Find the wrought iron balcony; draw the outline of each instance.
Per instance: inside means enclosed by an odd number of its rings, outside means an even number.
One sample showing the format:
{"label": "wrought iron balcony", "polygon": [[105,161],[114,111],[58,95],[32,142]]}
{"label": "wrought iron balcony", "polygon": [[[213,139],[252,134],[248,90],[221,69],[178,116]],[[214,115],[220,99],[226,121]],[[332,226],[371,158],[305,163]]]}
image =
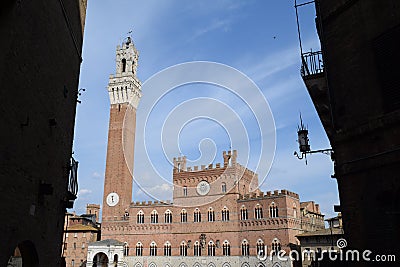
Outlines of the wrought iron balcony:
{"label": "wrought iron balcony", "polygon": [[78,188],[78,182],[77,178],[78,170],[78,163],[80,162],[76,161],[72,156],[69,168],[70,166],[70,171],[68,187],[67,198],[66,204],[67,208],[72,208],[75,200],[77,198]]}
{"label": "wrought iron balcony", "polygon": [[303,78],[308,78],[309,76],[319,74],[324,72],[324,68],[323,61],[322,52],[320,51],[315,52],[311,51],[312,52],[302,53],[301,57],[302,59],[301,74]]}

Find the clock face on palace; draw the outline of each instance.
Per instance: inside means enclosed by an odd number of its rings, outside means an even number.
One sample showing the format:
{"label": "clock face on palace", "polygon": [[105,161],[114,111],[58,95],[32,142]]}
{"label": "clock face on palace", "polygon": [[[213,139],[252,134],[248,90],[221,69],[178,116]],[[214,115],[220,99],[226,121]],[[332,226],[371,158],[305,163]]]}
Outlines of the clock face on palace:
{"label": "clock face on palace", "polygon": [[210,189],[210,184],[206,181],[202,180],[204,181],[199,182],[199,185],[198,183],[196,190],[197,188],[197,193],[200,195],[205,195],[209,193]]}
{"label": "clock face on palace", "polygon": [[113,192],[109,194],[108,195],[106,199],[106,202],[108,206],[112,207],[118,204],[119,200],[119,195],[117,193]]}

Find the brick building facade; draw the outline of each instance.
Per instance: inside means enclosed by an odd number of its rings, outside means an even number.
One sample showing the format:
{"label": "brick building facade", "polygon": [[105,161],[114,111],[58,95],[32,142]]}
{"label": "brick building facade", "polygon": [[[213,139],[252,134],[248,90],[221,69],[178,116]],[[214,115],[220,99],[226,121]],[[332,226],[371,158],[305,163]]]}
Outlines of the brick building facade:
{"label": "brick building facade", "polygon": [[63,249],[62,256],[65,257],[66,267],[77,267],[86,266],[86,258],[89,243],[95,242],[100,240],[100,225],[98,222],[99,217],[100,205],[92,204],[87,204],[86,214],[78,215],[71,213],[67,213],[66,216],[64,228]]}
{"label": "brick building facade", "polygon": [[[129,37],[126,42],[117,48],[117,75],[111,75],[108,89],[111,101],[110,118],[102,219],[102,243],[93,243],[89,249],[86,266],[109,264],[114,261],[115,266],[122,266],[123,261],[131,266],[196,266],[196,261],[227,266],[247,266],[256,260],[258,254],[268,254],[282,250],[288,252],[299,247],[296,235],[306,231],[313,231],[324,228],[324,221],[318,205],[313,202],[300,202],[298,194],[285,190],[262,193],[258,188],[258,175],[237,162],[237,150],[223,152],[223,163],[215,165],[186,167],[186,157],[173,158],[173,200],[169,201],[132,202],[132,177],[129,165],[133,164],[134,141],[136,109],[141,95],[140,83],[135,76],[138,54]],[[285,262],[281,266],[291,266],[291,262]],[[128,141],[127,136],[132,136]]]}

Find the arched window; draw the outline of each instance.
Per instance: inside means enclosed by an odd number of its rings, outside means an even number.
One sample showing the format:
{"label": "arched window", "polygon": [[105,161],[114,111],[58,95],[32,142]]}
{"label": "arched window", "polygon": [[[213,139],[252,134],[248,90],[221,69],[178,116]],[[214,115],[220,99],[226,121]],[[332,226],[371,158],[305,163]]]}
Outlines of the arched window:
{"label": "arched window", "polygon": [[276,238],[275,238],[272,243],[271,248],[272,246],[272,252],[274,255],[278,255],[278,254],[281,250],[281,245],[278,239]]}
{"label": "arched window", "polygon": [[158,223],[158,214],[156,210],[153,210],[151,214],[151,223],[153,224]]}
{"label": "arched window", "polygon": [[137,223],[139,224],[143,224],[144,222],[144,214],[142,210],[140,210],[137,214]]}
{"label": "arched window", "polygon": [[222,193],[226,193],[227,190],[226,183],[223,182],[221,186],[221,189]]}
{"label": "arched window", "polygon": [[226,256],[230,256],[230,243],[226,240],[225,240],[222,247],[223,247],[223,255]]}
{"label": "arched window", "polygon": [[297,218],[297,207],[295,203],[293,205],[293,217],[296,218]]}
{"label": "arched window", "polygon": [[263,214],[262,207],[260,204],[257,204],[255,208],[255,219],[261,219],[263,218]]}
{"label": "arched window", "polygon": [[196,210],[194,212],[194,222],[201,222],[201,213],[199,209],[197,207]]}
{"label": "arched window", "polygon": [[274,204],[276,203],[272,202],[269,208],[270,216],[271,218],[275,218],[278,217],[278,207]]}
{"label": "arched window", "polygon": [[215,220],[215,215],[214,210],[210,207],[208,210],[208,221],[210,222],[214,222]]}
{"label": "arched window", "polygon": [[247,240],[243,240],[241,245],[242,255],[243,256],[249,256],[249,244]]}
{"label": "arched window", "polygon": [[150,245],[150,256],[157,256],[157,246],[155,242],[153,241]]}
{"label": "arched window", "polygon": [[124,57],[122,60],[122,72],[125,72],[126,70],[126,60]]}
{"label": "arched window", "polygon": [[224,207],[222,211],[222,221],[229,221],[229,211],[227,207]]}
{"label": "arched window", "polygon": [[138,242],[136,245],[136,256],[143,256],[143,246],[141,242]]}
{"label": "arched window", "polygon": [[116,254],[115,253],[113,262],[115,267],[117,267],[118,263],[118,254]]}
{"label": "arched window", "polygon": [[200,241],[196,241],[194,244],[194,256],[201,256],[201,246],[199,242]]}
{"label": "arched window", "polygon": [[167,241],[164,245],[164,256],[171,256],[171,245],[169,241]]}
{"label": "arched window", "polygon": [[172,212],[169,210],[167,210],[164,215],[164,219],[165,223],[169,224],[172,223]]}
{"label": "arched window", "polygon": [[248,213],[247,209],[244,205],[241,207],[240,214],[240,219],[243,220],[248,220]]}
{"label": "arched window", "polygon": [[180,256],[187,256],[187,247],[188,247],[186,243],[187,242],[182,241],[180,245]]}
{"label": "arched window", "polygon": [[187,186],[184,186],[183,189],[183,196],[187,196],[188,192],[187,190]]}
{"label": "arched window", "polygon": [[213,241],[210,241],[208,244],[208,256],[215,256],[215,245]]}
{"label": "arched window", "polygon": [[181,214],[181,222],[187,222],[187,211],[184,209],[182,209],[181,212],[180,216]]}
{"label": "arched window", "polygon": [[125,242],[124,245],[124,253],[123,251],[124,256],[129,256],[129,246],[127,242]]}
{"label": "arched window", "polygon": [[262,258],[266,255],[266,251],[265,251],[266,249],[264,243],[260,238],[257,242],[257,246],[256,244],[257,250],[257,256]]}

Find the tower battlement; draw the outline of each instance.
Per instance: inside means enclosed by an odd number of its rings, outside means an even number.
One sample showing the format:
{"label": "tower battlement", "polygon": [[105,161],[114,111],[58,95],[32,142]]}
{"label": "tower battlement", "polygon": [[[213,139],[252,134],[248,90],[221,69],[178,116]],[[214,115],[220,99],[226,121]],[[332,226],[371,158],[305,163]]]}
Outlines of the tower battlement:
{"label": "tower battlement", "polygon": [[231,151],[223,151],[223,157],[224,161],[223,164],[219,163],[214,164],[212,163],[208,165],[193,166],[187,167],[187,160],[186,156],[180,157],[174,157],[173,160],[174,170],[173,168],[173,173],[184,172],[195,172],[208,170],[219,169],[227,168],[228,167],[239,166],[240,169],[250,174],[255,175],[255,173],[250,170],[239,164],[237,164],[237,152],[238,151],[235,150]]}
{"label": "tower battlement", "polygon": [[279,197],[288,196],[292,197],[296,199],[299,199],[299,195],[296,193],[283,189],[281,190],[268,191],[264,192],[260,191],[248,194],[242,195],[240,197],[241,200],[253,200],[267,198],[272,198]]}
{"label": "tower battlement", "polygon": [[122,45],[118,45],[116,51],[116,70],[115,74],[110,75],[109,80],[108,89],[111,104],[117,104],[128,103],[136,109],[139,103],[139,101],[142,95],[141,92],[141,83],[137,77],[137,69],[138,63],[139,53],[135,47],[130,37],[128,37]]}

